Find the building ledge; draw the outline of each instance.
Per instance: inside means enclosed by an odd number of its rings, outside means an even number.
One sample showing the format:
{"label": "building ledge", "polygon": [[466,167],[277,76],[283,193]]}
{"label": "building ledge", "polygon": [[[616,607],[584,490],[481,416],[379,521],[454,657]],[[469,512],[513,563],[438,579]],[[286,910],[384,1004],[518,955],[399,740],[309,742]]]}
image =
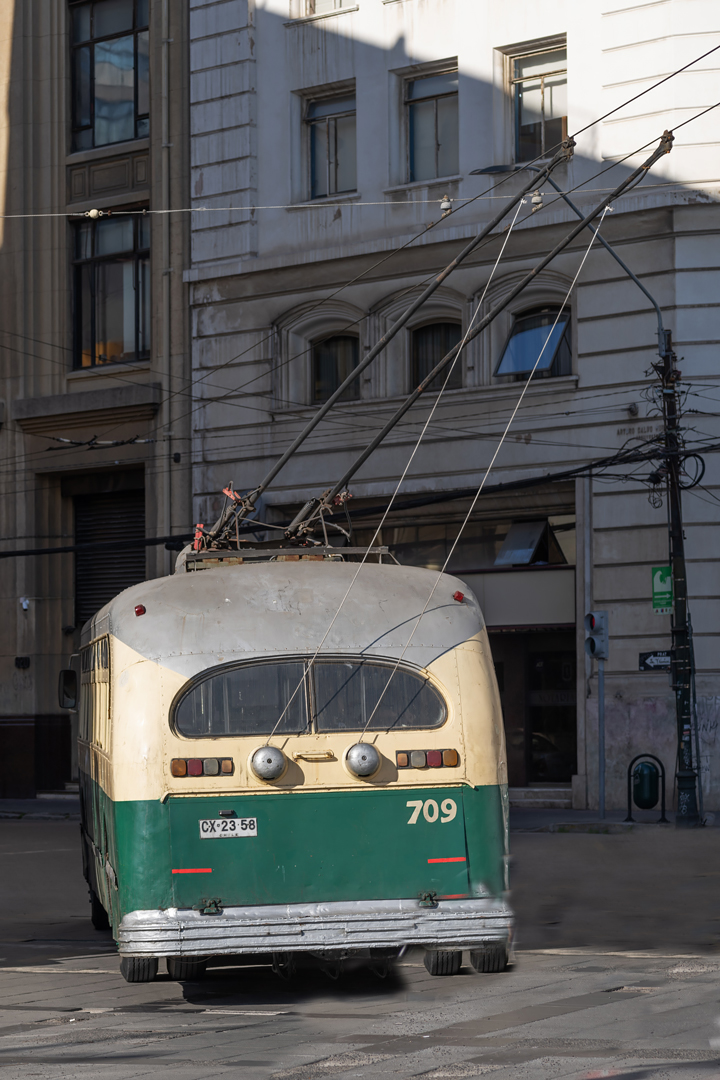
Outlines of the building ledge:
{"label": "building ledge", "polygon": [[149,136],[140,138],[81,151],[72,152],[66,156],[66,165],[71,166],[99,162],[132,152],[149,150],[150,143]]}
{"label": "building ledge", "polygon": [[284,23],[286,28],[331,18],[359,10],[359,5],[355,4],[324,13],[296,18]]}
{"label": "building ledge", "polygon": [[26,433],[37,434],[57,430],[59,426],[76,428],[86,426],[93,426],[110,421],[149,420],[156,414],[162,401],[162,389],[160,384],[119,387],[30,398],[15,399],[11,407],[11,417]]}

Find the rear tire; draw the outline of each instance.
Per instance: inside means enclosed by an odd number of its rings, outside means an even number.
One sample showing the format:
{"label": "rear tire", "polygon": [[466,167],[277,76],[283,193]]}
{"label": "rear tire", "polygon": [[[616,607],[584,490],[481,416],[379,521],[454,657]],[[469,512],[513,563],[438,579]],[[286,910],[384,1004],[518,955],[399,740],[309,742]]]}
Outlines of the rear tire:
{"label": "rear tire", "polygon": [[111,929],[109,918],[99,898],[94,890],[90,889],[91,917],[91,921],[95,930],[100,931],[107,931]]}
{"label": "rear tire", "polygon": [[504,943],[489,943],[481,948],[470,952],[470,963],[478,973],[499,973],[506,970],[508,963],[507,949]]}
{"label": "rear tire", "polygon": [[120,970],[123,977],[128,983],[137,983],[150,982],[154,980],[158,971],[158,959],[155,957],[121,957]]}
{"label": "rear tire", "polygon": [[167,968],[170,978],[177,981],[195,981],[204,977],[207,963],[207,959],[203,959],[179,957],[169,957],[167,960]]}
{"label": "rear tire", "polygon": [[436,976],[446,976],[455,975],[460,971],[462,960],[462,951],[436,950],[426,950],[424,958],[424,964],[429,974]]}

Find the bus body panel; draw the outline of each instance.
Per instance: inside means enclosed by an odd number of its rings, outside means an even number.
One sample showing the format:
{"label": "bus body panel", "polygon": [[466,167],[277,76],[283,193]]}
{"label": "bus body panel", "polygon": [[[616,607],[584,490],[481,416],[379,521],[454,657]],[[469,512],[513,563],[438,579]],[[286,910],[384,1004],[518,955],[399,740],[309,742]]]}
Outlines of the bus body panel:
{"label": "bus body panel", "polygon": [[[270,785],[258,779],[248,765],[253,752],[268,740],[260,735],[184,737],[172,728],[171,703],[190,678],[222,664],[313,655],[358,568],[350,563],[240,566],[158,579],[126,590],[83,629],[85,651],[105,637],[109,656],[108,690],[92,699],[107,711],[96,732],[82,726],[79,747],[84,862],[87,880],[107,910],[122,952],[164,955],[185,954],[212,952],[207,920],[221,918],[217,951],[253,951],[239,925],[258,926],[259,912],[287,909],[288,926],[307,909],[318,941],[323,938],[322,911],[341,912],[356,904],[366,944],[372,941],[372,918],[387,921],[374,945],[416,940],[432,948],[433,916],[439,929],[436,946],[468,947],[472,941],[510,939],[513,917],[507,905],[507,778],[502,717],[487,636],[478,604],[460,581],[444,574],[414,637],[407,643],[438,574],[411,567],[366,566],[320,654],[405,662],[433,684],[447,702],[448,716],[442,727],[367,733],[382,755],[378,774],[362,780],[348,773],[343,756],[361,734],[351,729],[275,737],[290,761],[286,774]],[[457,749],[457,767],[400,771],[394,760],[399,749]],[[219,821],[221,811],[257,821],[257,836],[200,839],[200,821]],[[234,774],[177,778],[169,770],[173,758],[233,758]],[[201,913],[211,900],[226,911],[223,917]],[[201,920],[187,939],[183,920]],[[134,604],[142,602],[148,614],[135,617]],[[344,932],[337,929],[329,934],[337,946]]]}

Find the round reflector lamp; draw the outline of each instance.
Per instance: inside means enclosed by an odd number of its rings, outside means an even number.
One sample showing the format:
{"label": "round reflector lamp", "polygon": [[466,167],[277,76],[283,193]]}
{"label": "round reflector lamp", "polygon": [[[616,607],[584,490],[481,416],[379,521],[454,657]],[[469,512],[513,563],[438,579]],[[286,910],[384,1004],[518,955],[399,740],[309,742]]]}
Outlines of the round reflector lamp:
{"label": "round reflector lamp", "polygon": [[380,765],[380,755],[376,748],[372,745],[364,743],[357,743],[350,748],[346,755],[346,763],[351,772],[358,777],[365,777],[373,775],[378,769]]}
{"label": "round reflector lamp", "polygon": [[286,767],[286,759],[284,754],[279,748],[264,746],[257,750],[251,758],[251,767],[256,776],[263,780],[273,780],[278,778],[284,771]]}

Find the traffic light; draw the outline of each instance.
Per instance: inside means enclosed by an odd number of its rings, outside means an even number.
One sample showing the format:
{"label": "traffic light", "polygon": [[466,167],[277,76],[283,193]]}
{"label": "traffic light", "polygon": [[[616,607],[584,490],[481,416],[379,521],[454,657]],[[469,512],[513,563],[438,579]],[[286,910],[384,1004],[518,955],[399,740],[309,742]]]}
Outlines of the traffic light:
{"label": "traffic light", "polygon": [[586,633],[585,648],[588,655],[594,658],[603,660],[608,658],[608,611],[593,611],[586,614],[585,619],[585,629]]}

